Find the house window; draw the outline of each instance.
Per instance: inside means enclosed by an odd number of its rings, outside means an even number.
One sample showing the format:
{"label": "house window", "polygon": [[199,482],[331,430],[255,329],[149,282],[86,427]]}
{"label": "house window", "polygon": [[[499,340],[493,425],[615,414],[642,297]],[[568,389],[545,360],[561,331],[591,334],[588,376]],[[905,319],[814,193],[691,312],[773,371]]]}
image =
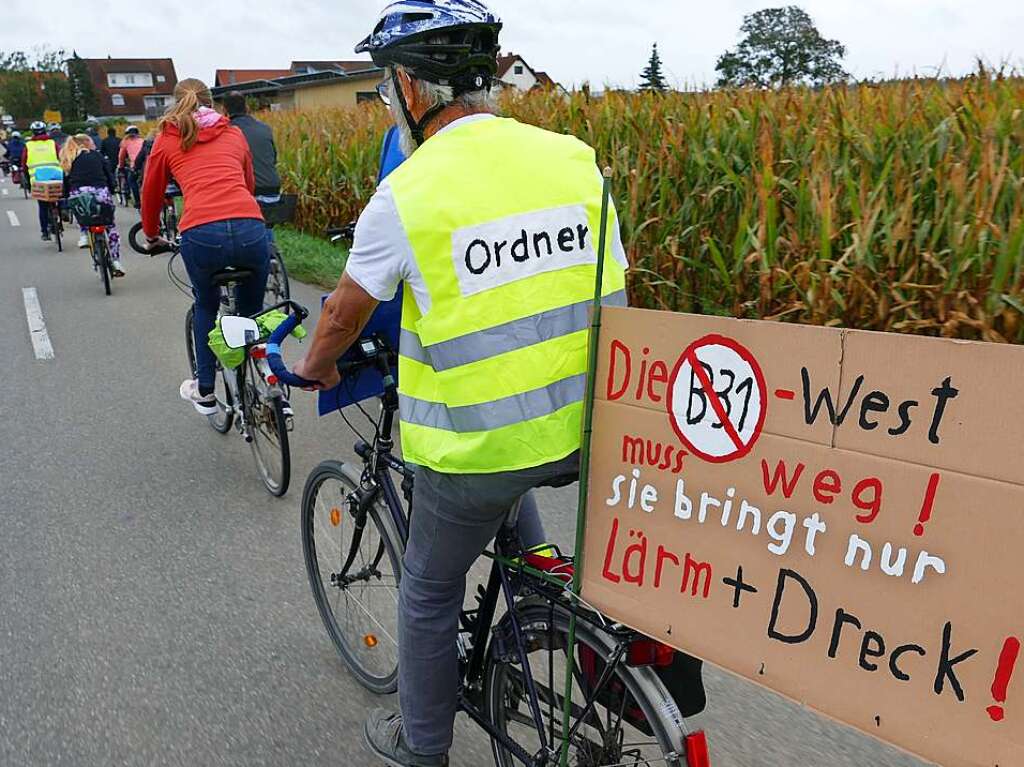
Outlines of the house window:
{"label": "house window", "polygon": [[524,66],[522,65],[516,65],[514,69],[515,74],[518,75],[523,75],[524,73]]}
{"label": "house window", "polygon": [[107,78],[108,86],[120,88],[143,87],[153,87],[153,77],[152,73],[138,72],[134,73],[108,73]]}
{"label": "house window", "polygon": [[158,75],[157,74],[156,79],[158,83],[162,83],[166,82],[166,77],[163,75]]}
{"label": "house window", "polygon": [[112,94],[111,99],[112,105],[116,107],[123,107],[125,104],[124,96],[120,94]]}

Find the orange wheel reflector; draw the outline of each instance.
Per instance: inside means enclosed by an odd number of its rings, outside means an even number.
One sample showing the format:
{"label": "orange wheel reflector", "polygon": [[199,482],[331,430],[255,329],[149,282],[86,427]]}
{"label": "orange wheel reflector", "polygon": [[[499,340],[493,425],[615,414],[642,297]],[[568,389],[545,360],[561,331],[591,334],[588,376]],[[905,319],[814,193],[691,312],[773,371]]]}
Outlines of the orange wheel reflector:
{"label": "orange wheel reflector", "polygon": [[369,648],[375,648],[378,644],[378,640],[376,636],[372,634],[368,634],[364,636],[364,640],[365,645]]}
{"label": "orange wheel reflector", "polygon": [[341,513],[340,509],[335,507],[331,509],[330,517],[332,526],[336,527],[340,525],[341,519]]}

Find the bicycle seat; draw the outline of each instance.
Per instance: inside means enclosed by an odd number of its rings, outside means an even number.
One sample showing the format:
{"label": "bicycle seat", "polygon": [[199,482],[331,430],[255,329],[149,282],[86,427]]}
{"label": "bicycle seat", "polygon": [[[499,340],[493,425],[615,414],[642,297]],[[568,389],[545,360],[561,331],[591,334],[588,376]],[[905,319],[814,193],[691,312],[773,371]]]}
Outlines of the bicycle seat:
{"label": "bicycle seat", "polygon": [[214,273],[211,278],[211,283],[216,286],[222,287],[244,281],[255,276],[255,272],[249,269],[232,267]]}

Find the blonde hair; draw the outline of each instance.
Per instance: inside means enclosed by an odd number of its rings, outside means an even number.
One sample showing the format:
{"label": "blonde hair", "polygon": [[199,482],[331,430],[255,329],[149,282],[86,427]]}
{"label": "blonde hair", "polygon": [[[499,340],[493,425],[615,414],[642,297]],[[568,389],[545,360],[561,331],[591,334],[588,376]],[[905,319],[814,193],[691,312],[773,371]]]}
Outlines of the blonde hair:
{"label": "blonde hair", "polygon": [[66,140],[59,157],[61,165],[65,173],[69,173],[74,162],[81,153],[88,150],[93,141],[85,134],[77,134],[70,137]]}
{"label": "blonde hair", "polygon": [[213,103],[212,95],[208,87],[200,80],[193,78],[188,78],[179,82],[174,89],[175,102],[165,113],[158,124],[158,128],[161,133],[167,124],[174,124],[180,133],[182,150],[187,151],[195,144],[198,138],[199,129],[193,113],[203,106],[212,107]]}

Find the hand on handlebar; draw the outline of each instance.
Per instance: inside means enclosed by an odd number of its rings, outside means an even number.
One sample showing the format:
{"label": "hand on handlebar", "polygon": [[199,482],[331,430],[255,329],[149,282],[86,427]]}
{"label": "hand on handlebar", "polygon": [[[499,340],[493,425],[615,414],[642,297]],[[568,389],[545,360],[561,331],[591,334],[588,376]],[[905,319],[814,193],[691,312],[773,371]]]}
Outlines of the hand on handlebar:
{"label": "hand on handlebar", "polygon": [[153,240],[146,239],[144,246],[146,251],[162,250],[171,248],[171,244],[168,240],[161,236],[160,236]]}
{"label": "hand on handlebar", "polygon": [[307,356],[303,356],[293,367],[293,372],[300,377],[317,382],[319,386],[307,389],[311,391],[332,389],[341,383],[341,376],[335,364],[325,368],[314,368]]}

